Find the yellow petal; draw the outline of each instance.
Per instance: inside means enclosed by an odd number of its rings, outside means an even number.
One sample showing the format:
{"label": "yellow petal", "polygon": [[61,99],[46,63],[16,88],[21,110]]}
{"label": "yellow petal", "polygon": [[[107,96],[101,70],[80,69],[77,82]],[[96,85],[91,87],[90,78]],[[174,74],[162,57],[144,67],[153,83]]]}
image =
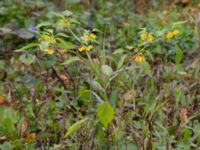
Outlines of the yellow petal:
{"label": "yellow petal", "polygon": [[90,51],[93,47],[94,46],[90,45],[86,47],[86,51]]}
{"label": "yellow petal", "polygon": [[91,35],[90,33],[90,37],[93,39],[97,38],[96,37],[96,35],[92,33]]}

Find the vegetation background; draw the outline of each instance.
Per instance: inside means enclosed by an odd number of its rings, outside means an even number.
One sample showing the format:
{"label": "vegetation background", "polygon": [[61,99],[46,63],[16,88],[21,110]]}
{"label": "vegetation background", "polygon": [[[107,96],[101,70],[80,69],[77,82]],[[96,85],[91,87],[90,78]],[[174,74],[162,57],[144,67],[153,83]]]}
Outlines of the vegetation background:
{"label": "vegetation background", "polygon": [[0,150],[67,150],[157,150],[200,150],[200,27],[200,0],[0,0],[0,7],[0,142]]}

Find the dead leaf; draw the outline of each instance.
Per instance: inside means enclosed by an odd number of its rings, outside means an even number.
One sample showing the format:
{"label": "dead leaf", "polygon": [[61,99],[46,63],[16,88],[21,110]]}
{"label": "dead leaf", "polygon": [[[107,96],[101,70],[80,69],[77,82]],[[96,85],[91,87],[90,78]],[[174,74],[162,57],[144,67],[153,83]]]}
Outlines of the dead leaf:
{"label": "dead leaf", "polygon": [[0,97],[0,105],[8,107],[12,106],[10,105],[12,104],[7,101],[1,96]]}
{"label": "dead leaf", "polygon": [[8,139],[7,138],[6,136],[1,136],[0,139],[0,141],[4,141]]}
{"label": "dead leaf", "polygon": [[189,2],[189,0],[182,0],[180,1],[184,4],[188,4]]}
{"label": "dead leaf", "polygon": [[23,137],[25,135],[28,128],[28,123],[25,119],[25,122],[24,120],[21,126],[21,136]]}
{"label": "dead leaf", "polygon": [[61,74],[59,74],[59,76],[60,80],[68,82],[70,81],[70,79],[69,75]]}
{"label": "dead leaf", "polygon": [[189,78],[187,79],[192,78],[192,75],[188,73],[183,71],[179,71],[178,73],[181,77],[185,78]]}
{"label": "dead leaf", "polygon": [[127,100],[125,101],[133,99],[135,98],[135,91],[134,90],[130,90],[128,91],[124,94],[121,96],[125,99],[123,100]]}
{"label": "dead leaf", "polygon": [[5,103],[5,101],[3,97],[1,95],[0,97],[0,105]]}
{"label": "dead leaf", "polygon": [[187,113],[187,109],[185,108],[181,108],[179,112],[179,116],[181,123],[182,124],[186,122],[188,118]]}
{"label": "dead leaf", "polygon": [[25,141],[28,143],[36,138],[36,134],[37,133],[33,132],[29,134],[25,137]]}

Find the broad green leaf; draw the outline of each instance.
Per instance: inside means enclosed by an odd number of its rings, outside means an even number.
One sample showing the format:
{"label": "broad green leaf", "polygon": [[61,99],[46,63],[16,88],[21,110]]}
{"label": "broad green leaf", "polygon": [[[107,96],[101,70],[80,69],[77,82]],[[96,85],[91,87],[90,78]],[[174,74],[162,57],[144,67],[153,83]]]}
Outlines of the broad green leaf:
{"label": "broad green leaf", "polygon": [[102,86],[101,87],[100,83],[94,80],[90,82],[91,88],[92,89],[96,91],[100,91],[103,92],[104,90]]}
{"label": "broad green leaf", "polygon": [[23,39],[30,39],[34,37],[34,34],[24,29],[20,29],[16,31],[18,36]]}
{"label": "broad green leaf", "polygon": [[59,33],[55,35],[59,37],[69,38],[70,36],[64,33]]}
{"label": "broad green leaf", "polygon": [[29,54],[22,54],[19,59],[21,62],[27,65],[28,65],[32,64],[35,60],[36,59],[35,55]]}
{"label": "broad green leaf", "polygon": [[52,23],[48,22],[43,22],[39,24],[35,27],[38,28],[40,28],[46,26],[52,26]]}
{"label": "broad green leaf", "polygon": [[81,125],[87,120],[89,119],[87,118],[80,120],[72,125],[67,131],[65,135],[65,137],[66,137],[72,134],[79,128],[80,128]]}
{"label": "broad green leaf", "polygon": [[79,98],[85,102],[88,102],[90,98],[91,92],[90,90],[84,89],[79,89],[78,92],[78,96],[81,97]]}
{"label": "broad green leaf", "polygon": [[44,68],[50,68],[54,66],[55,66],[56,62],[57,62],[57,58],[53,55],[50,55],[46,56],[46,58],[44,60],[42,64],[46,67]]}
{"label": "broad green leaf", "polygon": [[120,48],[116,50],[112,53],[115,54],[119,54],[124,52],[125,51],[121,48]]}
{"label": "broad green leaf", "polygon": [[56,12],[52,11],[48,13],[48,17],[53,17],[53,16],[61,18],[65,17],[60,13],[58,13]]}
{"label": "broad green leaf", "polygon": [[8,28],[0,28],[0,33],[5,35],[6,34],[12,33],[12,30]]}
{"label": "broad green leaf", "polygon": [[58,21],[55,25],[57,31],[62,30],[64,30],[65,26],[65,25],[59,22]]}
{"label": "broad green leaf", "polygon": [[118,69],[122,66],[125,60],[127,55],[123,55],[120,59],[117,66]]}
{"label": "broad green leaf", "polygon": [[50,43],[46,41],[42,41],[41,43],[40,41],[40,47],[43,49],[49,48]]}
{"label": "broad green leaf", "polygon": [[103,125],[105,127],[107,127],[110,122],[112,122],[112,121],[114,117],[114,111],[113,109],[108,102],[103,102],[105,103],[101,103],[98,107],[97,112],[98,117],[100,121]]}
{"label": "broad green leaf", "polygon": [[108,76],[112,76],[110,75],[114,72],[113,71],[111,67],[107,65],[103,65],[102,67],[101,65],[101,71],[104,75]]}
{"label": "broad green leaf", "polygon": [[35,43],[31,43],[27,45],[15,51],[15,52],[19,52],[31,49],[31,48],[36,47],[39,45]]}
{"label": "broad green leaf", "polygon": [[63,12],[62,13],[62,14],[68,17],[72,15],[74,13],[70,12],[72,11],[66,10]]}
{"label": "broad green leaf", "polygon": [[14,149],[13,146],[14,145],[12,145],[8,142],[4,142],[4,143],[0,145],[0,149],[5,150],[13,150]]}
{"label": "broad green leaf", "polygon": [[177,47],[175,59],[176,64],[180,64],[182,60],[183,56],[183,51],[178,47]]}
{"label": "broad green leaf", "polygon": [[75,46],[72,42],[67,42],[61,39],[62,38],[58,38],[56,39],[60,42],[58,44],[60,45],[58,46],[64,49],[72,49],[76,48],[76,44]]}
{"label": "broad green leaf", "polygon": [[68,65],[72,63],[80,60],[79,57],[72,57],[66,60],[66,61],[61,64],[63,65]]}

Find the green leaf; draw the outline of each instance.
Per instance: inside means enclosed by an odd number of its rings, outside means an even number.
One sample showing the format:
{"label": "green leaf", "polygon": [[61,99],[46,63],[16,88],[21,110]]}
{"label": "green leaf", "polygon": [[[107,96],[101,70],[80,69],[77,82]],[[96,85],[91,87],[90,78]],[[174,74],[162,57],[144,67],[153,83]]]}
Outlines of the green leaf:
{"label": "green leaf", "polygon": [[120,59],[117,66],[118,69],[122,66],[125,60],[127,55],[123,55]]}
{"label": "green leaf", "polygon": [[35,43],[31,43],[27,45],[15,51],[15,52],[19,52],[31,49],[31,48],[36,47],[39,45]]}
{"label": "green leaf", "polygon": [[13,150],[14,149],[12,145],[8,142],[4,142],[4,143],[0,145],[0,149],[5,150]]}
{"label": "green leaf", "polygon": [[66,61],[61,64],[63,65],[68,65],[72,63],[80,60],[79,57],[72,57],[66,60]]}
{"label": "green leaf", "polygon": [[43,22],[39,24],[35,27],[38,28],[40,28],[46,26],[52,26],[52,23],[48,22]]}
{"label": "green leaf", "polygon": [[104,90],[100,83],[94,80],[93,79],[90,83],[91,87],[92,90],[99,91],[103,92]]}
{"label": "green leaf", "polygon": [[20,38],[25,39],[30,39],[34,37],[34,34],[33,33],[26,31],[28,30],[23,29],[19,29],[17,32],[17,34]]}
{"label": "green leaf", "polygon": [[32,64],[35,60],[36,59],[35,55],[29,54],[22,54],[19,59],[21,62],[27,65],[28,65]]}
{"label": "green leaf", "polygon": [[0,69],[4,69],[5,65],[5,61],[1,60],[0,61]]}
{"label": "green leaf", "polygon": [[178,47],[177,47],[175,59],[176,64],[180,64],[182,60],[183,56],[183,51]]}
{"label": "green leaf", "polygon": [[46,41],[42,41],[41,43],[40,41],[40,47],[43,49],[49,48],[50,44],[50,43]]}
{"label": "green leaf", "polygon": [[82,101],[83,99],[83,103],[84,101],[85,103],[89,101],[91,93],[91,91],[86,89],[79,89],[78,92],[78,96],[79,96]]}
{"label": "green leaf", "polygon": [[74,13],[70,12],[72,11],[66,10],[63,12],[62,13],[62,14],[68,17],[72,15]]}
{"label": "green leaf", "polygon": [[12,30],[8,28],[0,28],[0,33],[4,35],[7,34],[12,33]]}
{"label": "green leaf", "polygon": [[112,76],[110,75],[114,72],[113,71],[111,67],[107,65],[103,65],[102,67],[101,65],[101,71],[104,75],[108,76]]}
{"label": "green leaf", "polygon": [[76,45],[75,45],[71,42],[68,41],[68,42],[65,41],[60,38],[57,38],[57,39],[60,43],[59,42],[59,47],[63,48],[64,49],[72,49],[76,48]]}
{"label": "green leaf", "polygon": [[62,30],[64,30],[65,26],[65,25],[59,22],[58,21],[55,25],[57,31]]}
{"label": "green leaf", "polygon": [[72,134],[79,128],[80,128],[81,125],[87,120],[89,119],[87,118],[80,120],[72,125],[67,131],[65,135],[65,137],[66,137]]}
{"label": "green leaf", "polygon": [[59,33],[55,35],[58,37],[60,37],[69,38],[70,36],[64,33]]}
{"label": "green leaf", "polygon": [[113,120],[114,116],[114,111],[113,109],[108,102],[103,102],[105,103],[101,103],[98,107],[97,112],[98,118],[99,118],[101,123],[102,123],[104,127],[108,127],[106,126]]}
{"label": "green leaf", "polygon": [[173,27],[177,25],[179,25],[187,23],[187,19],[186,21],[179,21],[172,24]]}
{"label": "green leaf", "polygon": [[116,50],[111,54],[120,54],[124,52],[125,51],[121,48],[120,48]]}
{"label": "green leaf", "polygon": [[51,17],[55,16],[56,17],[63,18],[64,16],[62,14],[55,12],[52,11],[48,13],[48,16]]}

